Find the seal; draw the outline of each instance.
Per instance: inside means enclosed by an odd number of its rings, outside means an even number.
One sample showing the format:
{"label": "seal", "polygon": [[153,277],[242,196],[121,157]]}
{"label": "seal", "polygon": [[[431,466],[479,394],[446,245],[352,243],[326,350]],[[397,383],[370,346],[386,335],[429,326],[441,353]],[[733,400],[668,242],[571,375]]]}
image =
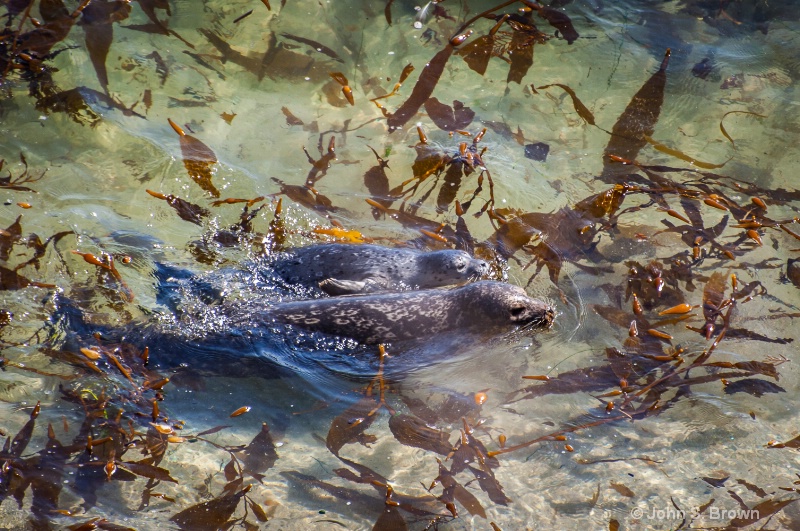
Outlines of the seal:
{"label": "seal", "polygon": [[269,269],[287,284],[320,289],[329,295],[338,295],[433,288],[466,283],[488,275],[491,270],[485,261],[473,258],[466,252],[455,250],[445,250],[426,252],[408,248],[392,248],[368,244],[359,245],[331,243],[302,247],[281,255],[269,264]]}
{"label": "seal", "polygon": [[518,328],[548,328],[554,320],[554,310],[543,302],[529,297],[522,288],[497,281],[481,281],[448,290],[438,289],[350,296],[280,303],[268,308],[254,318],[265,326],[287,324],[304,330],[353,339],[364,344],[390,343],[398,341],[430,339],[447,332],[486,335],[496,335]]}

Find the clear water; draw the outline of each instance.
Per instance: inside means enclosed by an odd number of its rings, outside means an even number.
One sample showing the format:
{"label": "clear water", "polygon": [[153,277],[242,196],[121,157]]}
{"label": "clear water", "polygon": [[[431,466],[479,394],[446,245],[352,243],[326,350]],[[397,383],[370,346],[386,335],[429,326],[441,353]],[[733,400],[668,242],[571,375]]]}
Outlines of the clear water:
{"label": "clear water", "polygon": [[[160,421],[182,422],[185,437],[220,425],[232,426],[205,439],[171,444],[160,464],[176,480],[151,487],[144,476],[99,481],[90,501],[76,480],[81,449],[75,450],[53,481],[63,485],[55,505],[32,515],[33,494],[29,488],[18,506],[10,490],[0,504],[0,529],[64,527],[100,517],[118,525],[150,530],[178,524],[169,520],[185,508],[222,496],[231,454],[220,446],[247,445],[267,421],[280,457],[259,481],[246,474],[235,492],[252,485],[231,516],[238,526],[371,529],[383,511],[397,512],[410,529],[797,527],[800,515],[793,501],[798,459],[795,448],[768,448],[796,437],[799,379],[794,363],[798,288],[784,278],[800,243],[776,226],[758,229],[763,246],[746,237],[733,214],[702,202],[717,193],[746,209],[754,207],[747,185],[764,190],[768,219],[789,222],[798,212],[800,26],[791,2],[559,2],[581,36],[572,45],[559,37],[534,46],[534,63],[520,84],[506,82],[508,63],[492,57],[483,76],[455,54],[449,60],[432,95],[450,106],[456,99],[476,112],[466,131],[488,130],[479,145],[494,185],[495,209],[508,223],[525,213],[539,213],[549,226],[544,236],[565,258],[556,286],[545,268],[532,280],[531,257],[521,248],[503,263],[503,277],[550,301],[559,311],[554,328],[538,334],[484,341],[454,340],[437,358],[388,385],[387,402],[399,414],[418,398],[436,413],[430,423],[458,442],[463,416],[489,452],[571,428],[564,440],[551,439],[497,456],[500,466],[492,470],[508,502],[490,496],[467,469],[455,475],[486,513],[456,500],[456,519],[441,501],[427,500],[429,513],[384,504],[386,487],[348,481],[334,471],[358,470],[327,449],[324,440],[335,418],[363,396],[364,383],[342,377],[349,365],[375,368],[375,351],[360,346],[353,356],[287,345],[266,355],[290,360],[295,372],[274,379],[244,372],[233,355],[212,348],[176,353],[191,368],[198,352],[206,354],[202,377],[174,377],[164,388]],[[128,28],[148,24],[147,1],[131,4],[130,15],[112,25],[113,39],[105,63],[110,97],[141,116],[108,106],[84,38],[87,20],[79,16],[65,40],[52,49],[69,48],[46,62],[60,90],[87,87],[83,125],[64,111],[39,109],[19,71],[8,71],[0,102],[2,171],[18,177],[28,163],[32,191],[1,189],[0,225],[9,229],[20,214],[21,238],[10,249],[4,268],[13,269],[33,256],[27,236],[73,231],[47,247],[37,269],[32,263],[17,272],[34,282],[57,285],[57,291],[79,304],[95,325],[140,327],[167,310],[156,301],[155,261],[201,273],[244,266],[263,251],[279,196],[289,245],[307,245],[324,237],[311,232],[334,221],[379,243],[443,246],[418,230],[458,221],[453,202],[438,211],[435,197],[445,182],[430,176],[406,204],[432,223],[402,224],[389,215],[373,217],[363,176],[377,163],[370,147],[390,162],[386,171],[391,188],[413,177],[419,124],[427,135],[429,148],[454,156],[467,137],[439,130],[423,108],[394,133],[370,98],[391,90],[406,64],[416,67],[397,95],[380,101],[390,113],[410,96],[425,64],[445,47],[462,22],[495,5],[491,2],[441,2],[449,18],[430,16],[418,30],[414,2],[397,0],[387,25],[383,2],[173,2],[154,13],[174,32],[170,36]],[[724,296],[733,272],[740,287],[759,280],[766,292],[735,304],[728,331],[707,363],[775,362],[779,381],[764,375],[717,376],[731,367],[697,367],[688,374],[708,381],[678,388],[675,380],[660,395],[660,410],[638,398],[618,412],[624,396],[594,397],[619,389],[618,380],[596,388],[584,383],[572,391],[522,375],[551,376],[606,363],[606,350],[632,348],[627,323],[636,318],[625,290],[631,262],[691,258],[695,233],[667,232],[663,219],[681,225],[664,207],[689,215],[675,192],[644,184],[645,170],[626,166],[637,178],[602,176],[609,131],[671,50],[662,104],[652,139],[704,164],[725,164],[700,185],[692,172],[653,170],[696,194],[683,195],[708,229],[728,218],[718,237],[699,242],[701,257],[686,280],[668,281],[667,290],[695,308],[693,318],[659,327],[671,340],[656,346],[639,323],[639,342],[663,354],[682,346],[685,363],[665,362],[639,379],[628,377],[633,394],[674,368],[688,367],[713,341],[685,326],[701,328],[704,286],[715,272],[724,276]],[[2,307],[14,318],[1,329],[6,370],[0,374],[0,430],[13,439],[38,401],[42,404],[29,446],[16,460],[4,459],[26,472],[48,441],[47,423],[62,443],[85,446],[84,406],[64,398],[63,389],[88,399],[104,390],[113,397],[107,416],[123,410],[122,425],[148,431],[153,391],[136,392],[146,378],[137,372],[133,384],[104,361],[101,375],[71,361],[63,351],[91,345],[58,344],[55,353],[43,329],[54,311],[56,289],[34,286],[0,292]],[[438,474],[435,452],[401,444],[389,430],[390,412],[381,408],[368,431],[377,437],[366,446],[349,443],[338,454],[388,480],[398,496],[443,496],[441,485],[426,491]],[[227,247],[213,237],[239,220],[242,204],[210,206],[214,198],[186,174],[178,136],[168,118],[211,149],[218,162],[210,166],[220,198],[264,198],[251,232]],[[620,183],[630,182],[652,192],[630,191],[612,225],[606,215],[575,245],[577,204]],[[282,193],[278,182],[302,187],[311,168],[302,148],[318,160],[334,137],[336,159],[314,188],[339,209],[328,215]],[[484,257],[495,249],[497,221],[473,216],[490,199],[487,181],[463,218]],[[171,194],[211,211],[199,226],[180,219],[171,207],[146,191]],[[70,251],[110,253],[134,300],[126,300],[120,284]],[[647,144],[636,156],[638,164],[691,170],[698,167]],[[190,333],[215,327],[215,313],[199,304]],[[545,162],[526,158],[523,144],[542,142],[550,146]],[[341,72],[349,79],[356,105],[348,105],[330,72]],[[593,127],[556,83],[570,87],[595,118]],[[477,173],[464,178],[456,196],[463,204],[477,189]],[[657,322],[668,301],[655,298],[640,319]],[[254,291],[246,283],[229,283],[229,297],[246,300]],[[286,35],[312,39],[330,48],[342,62]],[[226,59],[207,37],[210,31],[235,49]],[[296,472],[337,487],[336,495],[297,477]],[[754,377],[780,386],[756,397],[765,385],[735,382]],[[559,391],[530,397],[519,390],[544,385]],[[473,38],[487,34],[494,23],[475,21]],[[269,522],[260,522],[249,503],[268,509]],[[469,406],[450,414],[445,406],[460,397]],[[703,59],[712,67],[704,78],[692,73]],[[136,447],[119,459],[134,462],[145,457]],[[556,31],[537,15],[535,25],[550,36]],[[289,125],[282,107],[304,124]],[[486,393],[484,405],[474,406],[474,394]],[[245,415],[229,417],[240,406],[251,406]]]}

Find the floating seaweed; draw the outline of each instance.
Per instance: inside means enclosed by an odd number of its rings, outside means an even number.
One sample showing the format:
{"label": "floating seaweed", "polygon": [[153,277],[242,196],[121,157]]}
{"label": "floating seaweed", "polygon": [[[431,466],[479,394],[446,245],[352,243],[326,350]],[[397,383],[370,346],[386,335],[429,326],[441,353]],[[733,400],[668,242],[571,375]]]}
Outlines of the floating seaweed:
{"label": "floating seaweed", "polygon": [[[602,132],[604,102],[590,98],[581,79],[597,74],[598,66],[584,62],[594,41],[582,39],[568,15],[570,1],[537,2],[502,2],[455,25],[439,2],[429,2],[417,13],[395,14],[431,27],[416,42],[439,46],[393,113],[384,100],[400,95],[415,69],[404,56],[392,69],[406,65],[395,80],[374,66],[359,43],[356,18],[318,40],[275,30],[261,9],[224,11],[199,30],[208,53],[183,50],[184,63],[149,44],[138,58],[157,87],[136,88],[140,103],[114,93],[114,53],[123,43],[113,25],[150,33],[155,42],[193,46],[169,28],[170,4],[163,0],[63,2],[4,2],[7,25],[0,33],[4,117],[24,99],[9,93],[24,85],[38,114],[66,113],[65,126],[100,126],[106,110],[132,118],[159,113],[159,98],[184,107],[233,134],[249,117],[236,98],[188,99],[172,88],[189,69],[214,89],[245,70],[268,92],[282,79],[303,79],[322,105],[259,107],[259,119],[279,125],[293,143],[283,156],[308,169],[300,178],[239,179],[227,195],[213,179],[217,156],[211,148],[175,124],[187,173],[213,200],[197,204],[147,188],[148,195],[166,201],[179,218],[205,228],[201,241],[167,246],[170,256],[195,255],[198,269],[242,268],[300,243],[322,239],[358,243],[374,240],[422,248],[459,248],[491,261],[496,278],[527,276],[531,286],[545,267],[552,282],[534,288],[561,296],[560,310],[581,312],[576,335],[601,333],[603,345],[589,342],[591,361],[566,370],[544,369],[530,356],[530,373],[515,371],[514,349],[537,349],[539,342],[490,349],[509,352],[508,368],[498,377],[496,363],[471,376],[493,382],[456,392],[443,380],[435,392],[413,379],[384,380],[382,369],[405,355],[382,356],[377,378],[366,389],[338,378],[353,391],[308,407],[329,432],[310,453],[320,461],[301,471],[274,471],[278,459],[293,451],[295,441],[281,448],[272,419],[232,437],[223,422],[244,425],[259,410],[249,396],[218,414],[214,427],[184,425],[170,399],[175,387],[186,386],[205,398],[193,361],[164,375],[148,367],[149,349],[117,342],[114,326],[82,337],[92,319],[124,324],[125,338],[147,341],[152,318],[131,321],[135,312],[149,313],[146,272],[116,267],[126,259],[103,236],[86,234],[78,221],[47,238],[28,232],[48,206],[45,172],[0,161],[0,186],[12,211],[0,232],[0,289],[16,291],[0,311],[3,351],[1,370],[61,382],[61,395],[9,415],[8,437],[0,455],[0,501],[22,507],[32,528],[127,529],[102,513],[108,485],[121,480],[141,496],[139,512],[158,502],[162,517],[182,529],[255,528],[281,509],[265,492],[284,481],[306,491],[308,500],[273,495],[305,512],[334,508],[360,515],[375,529],[438,528],[457,518],[479,517],[496,530],[497,505],[515,512],[524,493],[505,480],[524,466],[523,448],[552,449],[552,458],[597,470],[596,492],[576,496],[582,508],[607,509],[606,496],[625,505],[650,495],[650,488],[632,478],[607,477],[612,463],[655,466],[669,460],[627,454],[589,455],[603,430],[624,430],[633,422],[660,428],[660,414],[710,395],[745,405],[790,399],[792,382],[780,381],[787,356],[752,354],[759,344],[788,345],[795,339],[765,325],[795,319],[800,310],[772,284],[773,276],[800,286],[800,269],[787,246],[800,239],[795,212],[800,193],[788,185],[769,187],[755,177],[758,161],[742,159],[749,147],[729,133],[731,113],[767,118],[768,112],[746,100],[716,119],[738,165],[702,161],[676,137],[653,140],[664,104],[669,52],[617,119],[602,155],[604,190],[588,180],[585,195],[575,195],[573,186],[585,178],[571,166],[571,176],[547,181],[557,195],[540,209],[522,206],[518,196],[536,192],[509,179],[509,161],[496,163],[492,156],[510,143],[532,182],[548,170],[547,152],[578,158],[572,133]],[[535,45],[551,54],[570,50],[578,75],[526,84],[519,92],[537,108],[545,97],[574,116],[558,137],[545,137],[528,111],[508,123],[490,106],[472,102],[445,82],[452,71],[470,75],[489,94],[501,84],[510,110],[519,111],[513,84],[531,77]],[[720,470],[698,472],[703,489],[723,489],[689,507],[678,527],[695,527],[721,497],[743,511],[718,526],[765,525],[797,500],[795,478],[779,478],[780,496],[755,479]],[[768,30],[775,12],[796,20],[788,2],[715,4],[686,0],[678,7],[723,33]],[[420,141],[406,149],[397,138],[360,123],[353,93],[359,89],[381,110],[390,133],[414,123],[422,109],[442,132],[417,129]],[[193,497],[178,464],[188,441],[219,463]],[[98,89],[73,85],[53,67],[59,54],[82,54],[97,76]],[[538,423],[530,411],[568,393],[591,401],[568,414]],[[76,322],[47,334],[21,334],[25,323],[51,310]],[[75,261],[62,255],[63,238],[78,234],[72,252],[97,269],[96,281],[73,280]],[[796,433],[781,429],[782,439],[765,444],[774,456],[800,448]],[[408,475],[397,474],[400,465],[376,459],[376,450],[415,459]],[[266,49],[239,38],[254,22],[264,22]],[[352,173],[336,148],[373,153]],[[719,71],[727,88],[742,91],[753,74]],[[313,32],[335,8],[320,5],[306,22]],[[701,80],[718,75],[708,57],[691,70]],[[600,297],[578,303],[570,289],[585,297],[584,281],[599,288]],[[301,394],[330,396],[324,385],[312,377]],[[647,162],[654,152],[678,161],[671,167]],[[52,401],[71,418],[61,431]],[[624,526],[620,514],[602,521],[612,530]],[[217,377],[233,370],[226,358],[212,372]],[[398,7],[390,0],[383,4],[387,24]],[[325,196],[317,188],[336,160],[338,170],[325,181]],[[91,240],[106,253],[78,252]],[[203,303],[199,311],[217,315],[217,302]],[[498,75],[492,57],[508,65],[507,75]],[[626,50],[618,49],[615,65],[632,59]],[[339,523],[335,516],[319,514],[313,522]],[[183,324],[189,313],[158,317]],[[293,336],[292,357],[307,345]],[[574,508],[551,503],[566,518]],[[168,347],[152,343],[154,360]],[[503,422],[518,414],[517,432]],[[344,362],[373,353],[364,347]],[[689,502],[675,498],[671,503],[677,512]],[[364,20],[381,14],[364,6]],[[133,210],[130,224],[147,219]],[[38,365],[33,350],[53,366]],[[763,415],[754,407],[744,421]],[[496,133],[484,144],[485,127]]]}
{"label": "floating seaweed", "polygon": [[174,131],[179,135],[180,145],[184,164],[190,177],[204,190],[210,195],[216,198],[220,196],[219,192],[212,183],[213,172],[211,167],[218,162],[213,150],[194,137],[186,134],[183,129],[170,119],[167,119]]}

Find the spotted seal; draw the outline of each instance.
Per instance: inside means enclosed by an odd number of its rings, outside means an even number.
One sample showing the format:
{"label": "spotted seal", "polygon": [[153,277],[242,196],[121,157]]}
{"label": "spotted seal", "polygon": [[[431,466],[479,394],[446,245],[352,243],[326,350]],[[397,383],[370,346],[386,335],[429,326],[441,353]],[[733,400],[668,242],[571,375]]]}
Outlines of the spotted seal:
{"label": "spotted seal", "polygon": [[280,303],[266,309],[255,319],[266,324],[286,324],[309,331],[350,338],[365,344],[372,344],[431,338],[448,332],[471,333],[485,335],[507,332],[517,327],[548,328],[554,320],[554,310],[541,301],[529,297],[521,287],[495,281],[480,281],[451,289],[435,289],[341,297]]}
{"label": "spotted seal", "polygon": [[454,250],[445,250],[426,252],[408,248],[393,248],[367,244],[360,245],[331,243],[315,245],[299,248],[279,256],[269,264],[269,270],[289,285],[298,285],[314,289],[318,287],[329,295],[338,295],[364,293],[392,290],[425,289],[465,283],[486,276],[490,271],[489,266],[485,261],[473,258],[466,252]]}

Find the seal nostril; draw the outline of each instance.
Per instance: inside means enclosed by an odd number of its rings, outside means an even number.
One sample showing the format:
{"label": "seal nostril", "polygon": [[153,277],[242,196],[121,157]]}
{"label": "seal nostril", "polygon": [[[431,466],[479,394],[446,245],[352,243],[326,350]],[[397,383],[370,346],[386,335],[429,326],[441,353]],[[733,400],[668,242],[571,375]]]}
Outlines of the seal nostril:
{"label": "seal nostril", "polygon": [[525,307],[523,306],[517,306],[510,309],[510,313],[512,317],[517,318],[521,317],[524,313],[525,311]]}

